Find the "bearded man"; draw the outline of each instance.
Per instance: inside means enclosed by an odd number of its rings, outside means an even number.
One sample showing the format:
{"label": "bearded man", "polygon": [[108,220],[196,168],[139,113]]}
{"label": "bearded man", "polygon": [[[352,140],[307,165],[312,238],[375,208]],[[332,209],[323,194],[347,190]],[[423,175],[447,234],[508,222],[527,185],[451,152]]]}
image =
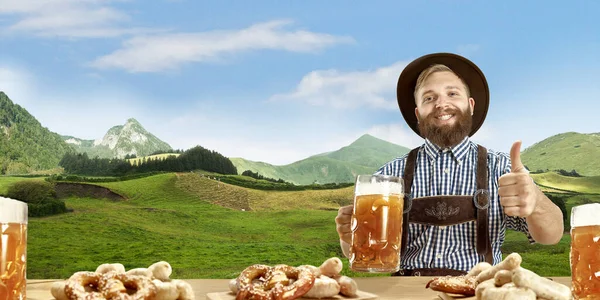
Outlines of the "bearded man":
{"label": "bearded man", "polygon": [[[501,247],[504,241],[507,228],[522,232],[526,235],[531,243],[554,244],[559,242],[563,234],[563,220],[561,210],[545,196],[535,184],[520,159],[521,141],[514,142],[509,154],[487,149],[469,139],[483,124],[489,105],[489,91],[487,82],[481,70],[471,61],[461,56],[448,53],[435,53],[420,57],[409,64],[400,75],[397,87],[397,100],[403,116],[413,131],[424,139],[424,143],[407,154],[383,165],[375,174],[403,177],[405,188],[405,207],[411,207],[403,214],[403,230],[401,254],[401,270],[393,275],[402,276],[427,276],[464,275],[477,263],[485,261],[493,265],[502,261]],[[353,206],[341,207],[336,218],[337,230],[343,252],[348,256],[351,239],[351,218]]]}

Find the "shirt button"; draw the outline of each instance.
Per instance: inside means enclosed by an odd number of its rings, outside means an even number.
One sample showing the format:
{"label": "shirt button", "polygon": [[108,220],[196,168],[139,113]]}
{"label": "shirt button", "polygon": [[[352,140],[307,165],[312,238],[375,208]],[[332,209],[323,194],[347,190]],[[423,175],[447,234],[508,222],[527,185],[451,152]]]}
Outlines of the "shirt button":
{"label": "shirt button", "polygon": [[440,230],[445,230],[446,228],[446,226],[440,226],[440,228],[439,226]]}
{"label": "shirt button", "polygon": [[441,254],[437,254],[436,257],[437,259],[441,259],[442,257],[442,255]]}
{"label": "shirt button", "polygon": [[445,168],[444,171],[444,173],[449,173],[449,169],[447,168]]}

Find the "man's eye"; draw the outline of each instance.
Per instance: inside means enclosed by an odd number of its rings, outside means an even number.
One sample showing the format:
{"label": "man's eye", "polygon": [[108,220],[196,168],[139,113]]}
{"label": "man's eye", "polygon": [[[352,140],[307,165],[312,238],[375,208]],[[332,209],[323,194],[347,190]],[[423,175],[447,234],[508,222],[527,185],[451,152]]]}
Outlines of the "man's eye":
{"label": "man's eye", "polygon": [[459,94],[455,92],[450,92],[449,95],[452,96],[456,96]]}
{"label": "man's eye", "polygon": [[432,99],[432,97],[430,96],[428,96],[424,98],[424,100],[425,102],[433,100]]}

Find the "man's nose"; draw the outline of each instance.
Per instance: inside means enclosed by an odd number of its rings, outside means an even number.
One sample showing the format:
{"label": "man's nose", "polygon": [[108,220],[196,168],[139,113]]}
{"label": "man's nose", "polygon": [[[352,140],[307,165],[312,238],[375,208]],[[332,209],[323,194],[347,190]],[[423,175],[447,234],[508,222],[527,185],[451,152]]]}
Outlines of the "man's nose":
{"label": "man's nose", "polygon": [[444,95],[442,95],[438,97],[437,98],[435,101],[435,108],[443,108],[447,107],[449,102],[448,101],[448,97]]}

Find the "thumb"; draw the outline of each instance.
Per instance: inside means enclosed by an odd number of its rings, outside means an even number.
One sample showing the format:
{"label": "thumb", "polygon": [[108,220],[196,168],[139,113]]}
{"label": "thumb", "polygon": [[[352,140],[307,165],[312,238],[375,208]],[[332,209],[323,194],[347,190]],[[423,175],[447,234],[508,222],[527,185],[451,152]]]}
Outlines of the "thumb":
{"label": "thumb", "polygon": [[520,150],[522,142],[519,139],[518,141],[514,142],[512,146],[510,151],[511,165],[511,172],[519,172],[525,170],[525,168],[521,161],[520,154]]}

